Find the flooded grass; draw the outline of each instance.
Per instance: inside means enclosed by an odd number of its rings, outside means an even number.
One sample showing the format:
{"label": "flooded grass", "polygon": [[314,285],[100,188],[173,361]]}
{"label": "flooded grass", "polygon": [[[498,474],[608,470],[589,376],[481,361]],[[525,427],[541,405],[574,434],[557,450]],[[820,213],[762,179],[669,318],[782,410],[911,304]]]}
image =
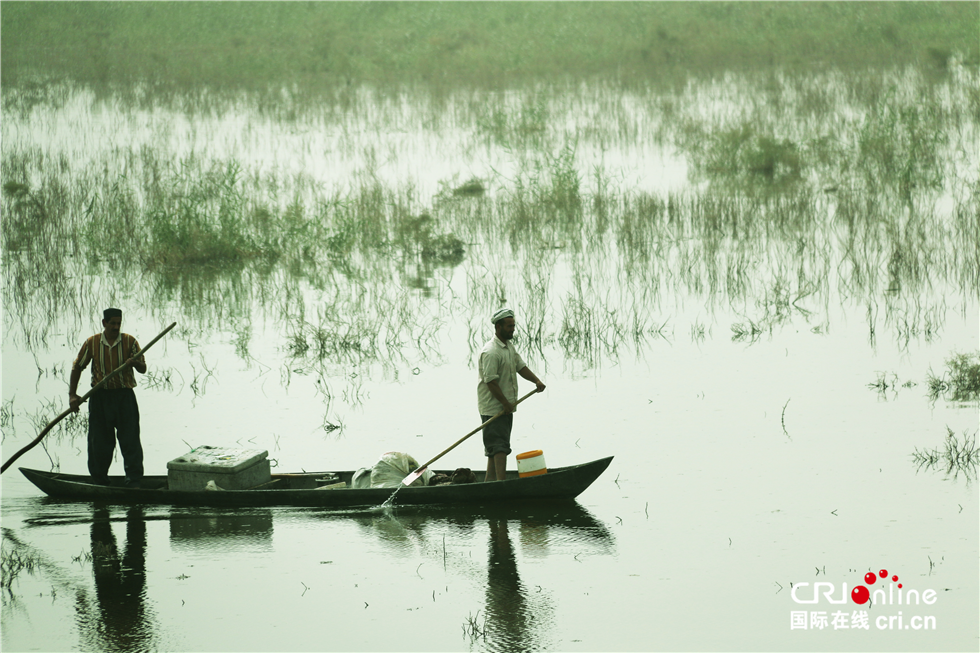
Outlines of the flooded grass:
{"label": "flooded grass", "polygon": [[[88,428],[88,415],[84,412],[70,414],[60,421],[45,438],[55,441],[67,440],[73,442],[86,437]],[[37,433],[44,428],[65,409],[53,400],[47,404],[37,409],[28,418]]]}
{"label": "flooded grass", "polygon": [[969,482],[976,480],[978,468],[980,464],[980,450],[977,446],[977,433],[964,432],[961,437],[956,434],[947,426],[947,434],[942,447],[921,450],[916,448],[912,455],[913,461],[922,469],[941,471],[948,477],[957,478],[961,475]]}
{"label": "flooded grass", "polygon": [[[816,113],[805,90],[819,88],[828,78],[747,77],[672,96],[673,118],[657,117],[657,141],[671,140],[690,158],[693,187],[667,192],[636,190],[591,158],[596,139],[627,151],[631,146],[615,134],[650,133],[648,112],[597,122],[588,131],[558,127],[573,116],[564,96],[526,95],[517,124],[542,119],[546,128],[518,141],[508,126],[505,147],[491,146],[512,162],[507,172],[458,184],[448,179],[427,199],[414,179],[386,180],[372,157],[344,183],[319,182],[309,171],[270,170],[238,158],[181,154],[158,144],[96,150],[94,164],[78,165],[60,153],[13,141],[3,151],[5,297],[31,343],[47,341],[40,314],[77,314],[90,302],[69,279],[105,271],[148,278],[156,294],[176,299],[201,323],[249,320],[250,316],[212,313],[257,301],[271,311],[286,302],[289,330],[283,349],[295,354],[365,360],[380,355],[379,334],[403,333],[390,343],[405,344],[422,324],[382,324],[382,315],[416,319],[403,307],[412,293],[434,298],[439,271],[460,268],[480,279],[509,257],[523,270],[542,269],[542,278],[517,281],[515,300],[531,309],[535,342],[559,342],[570,358],[595,358],[590,352],[609,352],[666,321],[659,298],[682,291],[734,309],[742,318],[732,323],[733,340],[750,343],[796,320],[825,325],[822,308],[832,294],[869,300],[886,295],[884,322],[899,343],[934,336],[942,326],[941,311],[916,297],[943,282],[976,293],[980,283],[980,247],[976,239],[978,192],[968,169],[950,163],[953,151],[978,157],[966,136],[977,124],[961,101],[975,79],[965,69],[954,69],[942,87],[911,72],[885,76],[875,92],[866,90],[866,76],[832,78],[842,93]],[[334,295],[333,312],[351,314],[363,310],[352,298],[390,295],[393,282],[401,288],[366,322],[355,325],[307,319],[298,299],[306,285]],[[701,112],[702,108],[758,94],[769,97],[767,109],[751,100],[736,114]],[[856,138],[829,146],[823,134],[842,119],[854,123]],[[570,265],[573,290],[556,303],[553,267]],[[580,97],[574,108],[602,105],[607,88]],[[791,125],[803,113],[810,123],[803,133]],[[475,113],[469,128],[480,135],[482,114]],[[490,287],[472,298],[503,296]],[[616,285],[615,297],[596,286]],[[949,130],[958,119],[966,133]],[[100,247],[110,238],[118,247]]]}
{"label": "flooded grass", "polygon": [[13,597],[12,587],[18,576],[23,572],[33,575],[41,569],[43,561],[39,554],[22,544],[5,529],[0,554],[0,589],[7,590],[8,596]]}
{"label": "flooded grass", "polygon": [[[143,377],[143,387],[150,389],[158,389],[166,392],[173,391],[175,387],[174,383],[176,374],[178,382],[182,385],[179,372],[171,368],[164,368],[156,370],[150,369]],[[179,392],[180,385],[177,386]]]}
{"label": "flooded grass", "polygon": [[10,591],[14,581],[21,572],[25,571],[32,575],[39,565],[39,561],[37,557],[30,554],[17,551],[8,551],[5,547],[0,554],[0,570],[2,570],[2,575],[0,575],[0,588]]}
{"label": "flooded grass", "polygon": [[[942,337],[948,306],[980,295],[980,191],[976,171],[980,94],[976,67],[954,55],[938,75],[923,65],[882,69],[758,70],[695,78],[683,87],[614,82],[444,89],[345,85],[343,102],[308,102],[286,92],[282,109],[268,113],[258,96],[239,90],[233,102],[146,87],[138,100],[124,93],[104,95],[72,82],[55,82],[21,107],[5,86],[2,197],[3,294],[7,325],[20,348],[47,352],[58,331],[47,317],[58,314],[71,332],[90,329],[92,306],[129,302],[180,320],[188,347],[218,331],[246,366],[279,371],[283,387],[302,376],[317,380],[325,428],[338,422],[332,401],[363,402],[363,380],[378,376],[393,380],[442,359],[440,332],[463,315],[471,354],[482,344],[484,311],[507,303],[522,312],[519,335],[528,353],[544,361],[554,347],[579,375],[673,342],[678,328],[698,344],[717,336],[756,346],[793,327],[820,336],[834,328],[834,307],[867,313],[870,347],[886,342],[901,350]],[[215,361],[196,358],[188,369],[153,370],[144,386],[203,395],[222,373]],[[56,130],[42,139],[31,126],[60,124],[70,116],[78,132],[107,135],[84,143]],[[651,159],[683,174],[669,183],[646,169]],[[256,353],[260,330],[274,338],[267,353]],[[684,302],[698,304],[697,315],[685,315]]]}
{"label": "flooded grass", "polygon": [[480,618],[480,612],[479,610],[474,614],[468,614],[462,626],[463,633],[471,642],[480,639],[485,641],[488,633],[487,622],[488,619],[485,613],[481,622]]}
{"label": "flooded grass", "polygon": [[6,438],[8,434],[14,435],[14,406],[15,396],[8,399],[4,400],[0,409],[0,441]]}
{"label": "flooded grass", "polygon": [[926,380],[930,399],[934,401],[941,397],[954,402],[975,402],[980,400],[980,352],[972,353],[954,353],[946,362],[946,370],[941,376],[937,376],[930,370]]}

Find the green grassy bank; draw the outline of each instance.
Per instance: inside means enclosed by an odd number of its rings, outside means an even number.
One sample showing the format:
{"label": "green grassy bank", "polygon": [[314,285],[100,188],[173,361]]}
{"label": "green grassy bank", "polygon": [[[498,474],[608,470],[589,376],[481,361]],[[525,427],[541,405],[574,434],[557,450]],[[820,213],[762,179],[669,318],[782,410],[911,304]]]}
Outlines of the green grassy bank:
{"label": "green grassy bank", "polygon": [[628,82],[656,82],[700,72],[780,66],[814,68],[918,63],[941,71],[951,55],[960,54],[973,66],[979,62],[980,2],[653,2],[631,3],[585,2],[355,2],[4,2],[2,6],[2,83],[7,87],[20,85],[36,73],[95,85],[130,84],[137,79],[179,88],[206,86],[227,89],[261,89],[295,82],[311,90],[361,82],[385,83],[398,82],[480,86],[599,77]]}

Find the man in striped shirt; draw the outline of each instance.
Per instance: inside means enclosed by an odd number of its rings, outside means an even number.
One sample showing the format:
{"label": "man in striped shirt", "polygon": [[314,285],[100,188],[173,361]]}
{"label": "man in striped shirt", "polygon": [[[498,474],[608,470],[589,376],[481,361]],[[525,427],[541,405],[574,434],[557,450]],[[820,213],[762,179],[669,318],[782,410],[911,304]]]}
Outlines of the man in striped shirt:
{"label": "man in striped shirt", "polygon": [[73,363],[70,376],[69,391],[70,407],[77,413],[82,399],[77,394],[78,383],[85,368],[91,364],[93,387],[118,368],[125,366],[119,374],[111,378],[103,388],[92,394],[89,403],[88,450],[88,466],[90,474],[96,483],[109,485],[108,473],[117,440],[123,457],[127,487],[139,487],[143,474],[143,453],[140,440],[139,409],[133,388],[137,386],[133,369],[145,375],[147,367],[138,343],[133,336],[121,332],[122,313],[120,309],[110,308],[104,311],[103,332],[88,338]]}

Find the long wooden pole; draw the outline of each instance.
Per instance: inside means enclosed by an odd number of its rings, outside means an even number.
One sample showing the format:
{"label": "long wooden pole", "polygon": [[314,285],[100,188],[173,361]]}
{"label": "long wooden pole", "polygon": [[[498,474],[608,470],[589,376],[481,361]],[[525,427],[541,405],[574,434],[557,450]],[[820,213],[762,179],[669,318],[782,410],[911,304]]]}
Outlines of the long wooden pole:
{"label": "long wooden pole", "polygon": [[[68,415],[73,412],[73,408],[69,407],[46,426],[34,440],[24,447],[3,464],[0,470],[0,474],[7,470],[10,465],[22,455],[37,445],[48,433],[54,426]],[[94,393],[102,388],[111,379],[121,372],[126,366],[126,361],[116,369],[105,377],[87,393],[80,398],[79,406],[83,403]],[[177,325],[176,321],[165,329],[138,352],[133,358],[139,357],[172,329]]]}
{"label": "long wooden pole", "polygon": [[[406,486],[411,485],[429,466],[474,434],[480,431],[489,424],[498,418],[504,415],[505,411],[501,411],[489,419],[478,427],[462,437],[449,447],[428,461],[403,479],[402,484]],[[523,396],[515,403],[515,407],[526,399],[539,391],[535,390]]]}

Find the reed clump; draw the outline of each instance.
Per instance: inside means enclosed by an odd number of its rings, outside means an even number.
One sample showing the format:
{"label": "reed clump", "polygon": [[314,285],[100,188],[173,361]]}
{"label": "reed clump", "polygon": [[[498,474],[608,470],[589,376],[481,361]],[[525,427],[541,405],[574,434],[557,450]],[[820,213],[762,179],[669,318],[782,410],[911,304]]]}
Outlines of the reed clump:
{"label": "reed clump", "polygon": [[8,539],[4,538],[4,545],[0,552],[0,588],[11,592],[13,583],[21,572],[26,572],[31,575],[40,569],[42,561],[39,555],[25,547],[11,548],[6,544]]}
{"label": "reed clump", "polygon": [[482,180],[475,178],[468,179],[468,181],[452,190],[452,194],[455,196],[470,197],[476,197],[483,196],[486,192],[487,189]]}
{"label": "reed clump", "polygon": [[968,481],[976,479],[978,468],[980,464],[980,449],[977,445],[977,433],[971,434],[964,432],[961,439],[947,425],[947,434],[941,447],[920,450],[916,448],[912,455],[913,460],[922,468],[940,470],[948,475],[952,474],[955,479],[960,474],[965,475]]}
{"label": "reed clump", "polygon": [[[146,207],[146,225],[143,230],[150,237],[145,253],[147,266],[164,265],[180,266],[205,263],[220,265],[259,255],[275,256],[279,253],[278,244],[271,240],[259,241],[260,232],[246,222],[245,199],[240,179],[241,168],[233,161],[225,165],[196,174],[182,174],[165,187],[150,189],[150,201]],[[105,221],[93,220],[89,224],[105,224]]]}
{"label": "reed clump", "polygon": [[464,621],[462,626],[463,634],[469,637],[471,641],[479,639],[485,640],[488,634],[487,617],[485,614],[482,620],[480,620],[480,610],[475,614],[469,614]]}
{"label": "reed clump", "polygon": [[465,252],[464,243],[452,233],[434,233],[438,225],[430,213],[424,213],[418,216],[407,216],[396,223],[393,243],[405,256],[436,264],[454,266],[462,262]]}
{"label": "reed clump", "polygon": [[887,97],[903,93],[899,87],[883,88],[883,96],[874,103],[877,107],[868,113],[868,118],[858,134],[858,154],[855,170],[865,174],[865,182],[872,188],[883,183],[894,190],[905,202],[911,201],[915,188],[941,189],[945,177],[943,152],[948,143],[948,133],[944,130],[935,130],[934,126],[942,118],[933,114],[941,109],[936,103],[920,103],[907,102]]}
{"label": "reed clump", "polygon": [[0,442],[4,441],[7,435],[11,435],[15,432],[14,423],[14,409],[13,405],[16,397],[12,397],[8,400],[4,400],[0,409]]}
{"label": "reed clump", "polygon": [[937,376],[930,369],[926,381],[930,398],[934,400],[943,397],[955,402],[972,402],[980,400],[980,352],[972,353],[955,353],[946,360],[946,370],[941,376]]}
{"label": "reed clump", "polygon": [[798,145],[787,138],[779,138],[769,134],[759,133],[752,125],[744,124],[738,127],[715,132],[704,133],[691,137],[698,145],[693,148],[695,169],[712,179],[724,183],[746,187],[761,185],[771,189],[789,186],[800,181],[806,171],[805,162]]}

